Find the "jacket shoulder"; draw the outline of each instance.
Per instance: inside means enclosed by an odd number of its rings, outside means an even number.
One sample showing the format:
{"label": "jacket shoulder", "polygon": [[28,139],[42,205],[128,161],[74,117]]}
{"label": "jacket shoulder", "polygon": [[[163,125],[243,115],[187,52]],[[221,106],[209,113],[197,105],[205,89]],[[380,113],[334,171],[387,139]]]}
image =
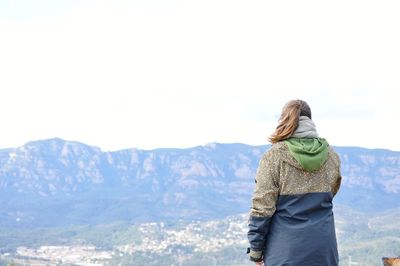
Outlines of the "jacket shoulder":
{"label": "jacket shoulder", "polygon": [[272,144],[271,148],[266,152],[276,153],[289,151],[288,150],[288,148],[284,141],[279,141],[279,142]]}
{"label": "jacket shoulder", "polygon": [[267,150],[265,152],[263,156],[266,159],[275,158],[281,156],[281,154],[287,152],[288,150],[288,148],[286,144],[282,141],[270,145],[272,146]]}
{"label": "jacket shoulder", "polygon": [[266,151],[264,155],[264,159],[271,162],[271,161],[276,163],[284,161],[296,167],[301,169],[302,168],[300,165],[291,154],[288,147],[284,141],[280,141],[272,145],[269,150]]}
{"label": "jacket shoulder", "polygon": [[328,153],[329,159],[330,157],[332,161],[333,160],[336,166],[340,167],[340,165],[341,161],[339,156],[337,152],[330,146],[329,149]]}

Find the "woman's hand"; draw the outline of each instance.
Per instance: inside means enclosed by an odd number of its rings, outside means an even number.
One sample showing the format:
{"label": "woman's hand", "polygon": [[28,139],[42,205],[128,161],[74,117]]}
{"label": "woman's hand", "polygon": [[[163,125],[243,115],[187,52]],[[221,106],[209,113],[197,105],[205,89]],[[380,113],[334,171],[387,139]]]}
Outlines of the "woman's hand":
{"label": "woman's hand", "polygon": [[259,261],[261,262],[255,262],[256,266],[264,266],[264,261]]}

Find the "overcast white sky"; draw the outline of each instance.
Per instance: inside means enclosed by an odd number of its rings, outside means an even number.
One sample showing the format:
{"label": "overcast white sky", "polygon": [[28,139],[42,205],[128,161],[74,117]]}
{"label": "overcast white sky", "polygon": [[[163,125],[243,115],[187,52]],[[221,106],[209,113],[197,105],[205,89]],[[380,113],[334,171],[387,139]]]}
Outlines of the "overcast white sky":
{"label": "overcast white sky", "polygon": [[20,146],[29,141],[54,137],[83,142],[107,150],[128,148],[189,147],[214,142],[240,142],[250,144],[266,144],[268,135],[274,130],[282,107],[287,100],[298,98],[308,101],[313,111],[313,117],[321,136],[326,137],[332,145],[400,149],[398,138],[400,110],[399,106],[400,72],[400,1],[274,1],[164,0],[108,1],[0,0],[0,113],[1,117],[0,148]]}

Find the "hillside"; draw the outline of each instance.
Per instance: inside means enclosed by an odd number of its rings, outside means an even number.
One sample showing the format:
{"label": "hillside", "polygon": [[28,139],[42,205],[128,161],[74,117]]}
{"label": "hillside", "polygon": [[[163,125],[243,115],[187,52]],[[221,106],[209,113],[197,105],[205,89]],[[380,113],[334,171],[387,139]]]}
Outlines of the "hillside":
{"label": "hillside", "polygon": [[[0,239],[12,239],[15,246],[11,247],[10,243],[0,243],[0,247],[9,244],[9,256],[1,256],[9,261],[35,264],[40,262],[66,265],[70,263],[76,265],[83,262],[101,265],[155,265],[159,266],[182,265],[255,265],[249,261],[245,251],[248,245],[246,237],[247,229],[247,214],[239,214],[221,219],[206,221],[183,221],[134,224],[119,222],[106,225],[91,225],[71,226],[59,228],[12,230],[0,230]],[[349,260],[358,265],[371,266],[379,266],[382,256],[399,256],[400,244],[400,229],[398,220],[400,209],[379,213],[373,215],[356,211],[345,206],[337,205],[335,209],[336,224],[340,259],[340,265],[349,265]]]}
{"label": "hillside", "polygon": [[[98,148],[75,142],[65,141],[58,138],[40,141],[30,142],[22,147],[0,150],[0,226],[21,228],[81,224],[104,224],[116,221],[126,221],[138,223],[154,221],[185,220],[207,220],[220,218],[248,211],[254,183],[254,175],[260,157],[268,146],[251,146],[243,144],[220,144],[216,143],[185,149],[168,149],[144,150],[132,149],[110,152],[103,152]],[[400,152],[347,147],[336,147],[342,161],[342,188],[335,199],[336,203],[349,206],[356,210],[364,212],[378,212],[400,207]]]}

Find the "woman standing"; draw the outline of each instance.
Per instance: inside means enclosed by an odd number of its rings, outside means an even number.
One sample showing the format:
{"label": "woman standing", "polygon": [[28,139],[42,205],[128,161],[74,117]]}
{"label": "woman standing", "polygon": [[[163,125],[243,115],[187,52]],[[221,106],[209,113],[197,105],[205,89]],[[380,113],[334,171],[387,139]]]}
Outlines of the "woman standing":
{"label": "woman standing", "polygon": [[339,156],[333,150],[325,139],[319,137],[313,122],[309,105],[303,100],[291,100],[284,107],[277,128],[270,138],[272,146],[262,157],[256,174],[255,187],[249,221],[248,239],[250,244],[248,251],[250,258],[256,265],[277,266],[281,265],[290,266],[329,266],[338,265],[338,256],[333,214],[332,209],[332,200],[339,189],[341,180]]}

